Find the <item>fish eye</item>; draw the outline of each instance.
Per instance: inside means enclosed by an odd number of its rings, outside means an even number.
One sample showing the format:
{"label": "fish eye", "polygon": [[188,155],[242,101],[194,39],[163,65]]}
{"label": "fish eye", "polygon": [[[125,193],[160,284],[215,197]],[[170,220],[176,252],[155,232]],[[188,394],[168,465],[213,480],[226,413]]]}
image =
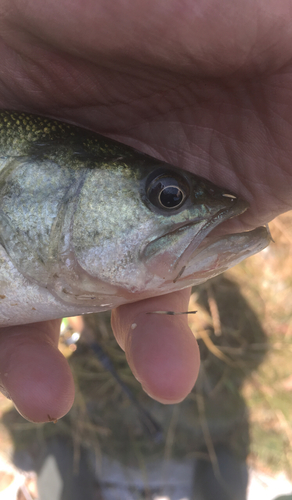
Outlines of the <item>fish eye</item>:
{"label": "fish eye", "polygon": [[188,195],[188,186],[186,180],[182,177],[171,172],[164,172],[159,174],[155,177],[151,176],[146,190],[149,201],[156,207],[168,210],[178,209],[184,202]]}

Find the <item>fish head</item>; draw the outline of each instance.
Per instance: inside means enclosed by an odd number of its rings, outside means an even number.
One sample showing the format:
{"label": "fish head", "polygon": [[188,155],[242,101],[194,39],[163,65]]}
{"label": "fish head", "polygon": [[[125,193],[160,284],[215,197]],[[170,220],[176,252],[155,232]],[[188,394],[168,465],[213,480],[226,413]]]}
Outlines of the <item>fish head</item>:
{"label": "fish head", "polygon": [[[74,254],[79,267],[93,280],[92,289],[97,286],[96,279],[103,284],[103,290],[123,298],[125,302],[147,297],[171,292],[206,280],[210,274],[214,275],[219,274],[239,260],[238,255],[244,258],[267,246],[269,238],[262,231],[250,238],[249,233],[243,233],[244,237],[224,236],[220,247],[221,238],[211,237],[212,231],[221,223],[244,212],[249,204],[230,191],[216,186],[209,181],[200,177],[162,162],[157,162],[153,166],[137,165],[137,159],[133,166],[128,162],[126,168],[107,168],[101,176],[100,171],[93,171],[85,196],[81,196],[74,218],[73,234]],[[99,235],[94,241],[88,236],[93,234],[93,226]],[[226,250],[230,238],[232,242],[229,254]],[[86,214],[90,214],[90,220],[86,224]]]}

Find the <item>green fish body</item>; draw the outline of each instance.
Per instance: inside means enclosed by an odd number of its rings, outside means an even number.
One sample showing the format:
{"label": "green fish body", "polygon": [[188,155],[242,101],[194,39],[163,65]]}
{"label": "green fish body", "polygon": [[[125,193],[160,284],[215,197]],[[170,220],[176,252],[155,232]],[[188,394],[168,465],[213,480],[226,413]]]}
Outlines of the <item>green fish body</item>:
{"label": "green fish body", "polygon": [[267,246],[270,239],[267,229],[262,227],[250,232],[214,238],[208,235],[218,224],[245,211],[248,205],[231,192],[216,186],[206,180],[162,162],[122,144],[81,128],[39,116],[1,110],[0,115],[0,326],[18,324],[111,309],[125,303],[164,294],[203,282]]}

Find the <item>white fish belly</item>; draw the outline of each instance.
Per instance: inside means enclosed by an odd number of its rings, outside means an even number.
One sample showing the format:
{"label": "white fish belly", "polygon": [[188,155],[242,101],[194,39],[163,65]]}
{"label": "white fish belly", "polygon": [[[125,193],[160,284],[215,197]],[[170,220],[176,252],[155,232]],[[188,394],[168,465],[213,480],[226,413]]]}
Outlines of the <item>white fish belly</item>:
{"label": "white fish belly", "polygon": [[[88,308],[65,305],[57,300],[49,291],[33,283],[22,276],[12,263],[9,258],[3,247],[0,246],[0,326],[8,326],[18,324],[30,323],[80,314],[88,312]],[[101,307],[97,310],[104,310],[105,308]]]}

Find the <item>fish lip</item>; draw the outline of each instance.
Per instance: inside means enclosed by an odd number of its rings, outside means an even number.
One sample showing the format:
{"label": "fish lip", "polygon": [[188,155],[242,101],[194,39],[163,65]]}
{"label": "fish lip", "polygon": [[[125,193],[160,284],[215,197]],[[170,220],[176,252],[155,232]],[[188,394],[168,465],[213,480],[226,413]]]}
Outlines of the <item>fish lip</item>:
{"label": "fish lip", "polygon": [[196,249],[194,253],[194,256],[215,243],[224,240],[231,239],[238,236],[243,236],[247,235],[254,236],[255,240],[261,238],[262,241],[266,239],[267,245],[274,241],[271,234],[268,224],[260,226],[253,229],[240,232],[226,234],[218,236],[212,236],[212,234],[203,240],[200,244]]}
{"label": "fish lip", "polygon": [[[261,251],[274,241],[271,235],[268,225],[256,227],[255,229],[238,233],[231,233],[223,236],[207,237],[198,245],[185,268],[182,268],[174,280],[169,280],[168,283],[172,284],[186,282],[183,288],[200,284],[228,269],[244,259]],[[219,257],[219,263],[216,257],[216,266],[205,267],[197,267],[196,263],[201,254],[204,259],[208,254],[207,261],[212,262],[213,256],[219,256],[218,252],[217,243],[221,244],[224,240],[227,245],[227,249],[223,247],[223,251]],[[223,256],[227,254],[227,258],[222,261]],[[179,290],[180,286],[175,289]]]}
{"label": "fish lip", "polygon": [[[190,249],[192,245],[192,241],[178,258],[174,264],[172,268],[176,271],[181,261],[185,260],[186,256],[190,253],[190,257],[196,249],[199,248],[204,241],[206,236],[210,233],[220,224],[245,212],[249,207],[249,203],[241,199],[237,198],[231,211],[231,207],[227,207],[218,211],[211,219],[207,221],[205,225],[201,228],[200,232],[203,236],[196,247],[190,252]],[[175,233],[180,230],[185,229],[194,225],[199,221],[191,221],[185,224],[182,224],[171,232],[168,234]],[[210,232],[207,229],[211,226]],[[223,239],[226,235],[222,235]]]}
{"label": "fish lip", "polygon": [[[203,252],[208,252],[208,249],[214,245],[223,241],[227,241],[230,250],[230,243],[232,244],[233,240],[241,237],[243,238],[248,237],[253,238],[248,241],[249,247],[252,243],[254,250],[251,255],[260,251],[267,247],[270,243],[274,241],[271,235],[268,225],[256,227],[255,229],[238,233],[232,233],[215,237],[211,237],[203,240],[198,247],[197,247],[192,255],[192,260],[199,256]],[[245,258],[249,255],[247,255],[243,258]]]}

